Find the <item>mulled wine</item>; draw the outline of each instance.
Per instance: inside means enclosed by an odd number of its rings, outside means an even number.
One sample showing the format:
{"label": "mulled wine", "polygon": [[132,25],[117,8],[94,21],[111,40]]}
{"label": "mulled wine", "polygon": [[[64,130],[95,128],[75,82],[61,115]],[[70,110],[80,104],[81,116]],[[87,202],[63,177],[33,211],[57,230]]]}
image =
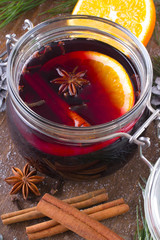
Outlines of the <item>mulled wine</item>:
{"label": "mulled wine", "polygon": [[[125,33],[117,25],[98,18],[78,16],[67,16],[63,19],[59,18],[41,24],[23,37],[12,52],[9,60],[8,75],[9,96],[7,104],[7,114],[10,131],[13,139],[23,157],[32,165],[42,172],[53,177],[60,177],[74,179],[90,179],[100,177],[112,173],[128,161],[136,148],[134,143],[130,143],[126,137],[110,137],[114,134],[125,132],[132,135],[146,119],[148,112],[146,107],[150,94],[151,75],[147,74],[149,63],[145,61],[143,54],[147,54],[140,44],[140,46],[129,32]],[[83,17],[82,26],[75,28],[76,24]],[[95,22],[97,22],[98,30],[93,28]],[[103,28],[107,26],[106,31],[106,36]]]}
{"label": "mulled wine", "polygon": [[[21,98],[38,114],[51,121],[72,126],[74,126],[74,120],[70,115],[74,113],[85,121],[90,125],[104,124],[120,117],[133,107],[136,100],[136,96],[138,91],[137,86],[137,81],[138,75],[131,63],[122,53],[110,46],[97,41],[81,39],[76,39],[74,40],[66,40],[59,42],[49,44],[33,54],[24,67],[19,86]],[[124,76],[119,81],[118,74],[114,69],[116,66],[119,72],[119,65],[123,67],[121,71]],[[115,60],[119,62],[115,67]]]}
{"label": "mulled wine", "polygon": [[[129,59],[116,49],[108,45],[97,41],[82,39],[76,39],[72,40],[66,40],[59,42],[53,42],[43,47],[29,58],[24,67],[19,82],[19,94],[23,101],[36,113],[44,118],[56,123],[76,127],[87,127],[102,124],[104,124],[120,117],[132,108],[138,98],[138,74]],[[78,174],[85,177],[99,175],[109,170],[107,165],[115,165],[116,158],[120,162],[120,158],[124,158],[125,154],[122,146],[126,141],[123,143],[119,140],[114,139],[102,143],[94,144],[90,146],[82,145],[78,146],[71,146],[60,143],[54,142],[49,139],[42,140],[40,134],[31,133],[29,127],[16,121],[14,128],[20,134],[27,149],[36,148],[30,152],[39,152],[40,158],[46,159],[48,163],[48,167],[53,164],[53,168],[60,172],[64,175],[66,170],[67,176]],[[105,68],[105,61],[110,61],[110,59],[121,64],[125,73],[124,77],[128,77],[128,81],[124,84],[116,81],[116,73],[110,66]],[[36,158],[35,153],[25,157],[31,162]],[[111,74],[111,79],[107,79],[110,83],[105,83],[108,74]],[[128,132],[133,127],[134,123],[126,128]],[[65,162],[69,162],[71,166],[67,168]],[[125,93],[129,95],[127,100],[125,100]],[[113,142],[115,146],[113,151],[109,150],[113,148]],[[125,152],[128,152],[127,147],[125,148]],[[113,159],[111,164],[109,158]],[[133,148],[131,144],[128,147]],[[121,153],[124,156],[120,157]]]}

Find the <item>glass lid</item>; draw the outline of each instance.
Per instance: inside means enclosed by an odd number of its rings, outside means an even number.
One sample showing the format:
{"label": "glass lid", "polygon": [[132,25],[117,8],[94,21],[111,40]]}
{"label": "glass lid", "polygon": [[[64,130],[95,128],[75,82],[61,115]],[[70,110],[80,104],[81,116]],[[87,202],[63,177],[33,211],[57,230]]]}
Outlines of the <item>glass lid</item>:
{"label": "glass lid", "polygon": [[149,229],[154,240],[159,240],[160,238],[160,158],[159,158],[154,166],[151,170],[151,173],[147,182],[146,188],[145,191],[144,202],[145,214]]}

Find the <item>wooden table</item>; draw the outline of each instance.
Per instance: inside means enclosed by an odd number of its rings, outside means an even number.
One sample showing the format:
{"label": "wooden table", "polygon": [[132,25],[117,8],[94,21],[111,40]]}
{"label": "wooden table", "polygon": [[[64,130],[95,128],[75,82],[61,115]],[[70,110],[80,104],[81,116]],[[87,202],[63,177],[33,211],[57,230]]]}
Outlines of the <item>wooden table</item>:
{"label": "wooden table", "polygon": [[[130,161],[122,168],[112,175],[95,180],[79,182],[67,181],[65,183],[62,190],[55,195],[62,199],[74,196],[104,187],[108,190],[109,198],[111,200],[121,197],[123,197],[130,207],[130,211],[124,215],[103,221],[103,224],[109,227],[122,236],[127,240],[131,240],[136,230],[136,207],[139,202],[139,198],[142,198],[141,190],[138,183],[141,182],[141,177],[148,179],[147,178],[149,174],[149,169],[141,160],[137,151]],[[4,178],[12,175],[11,168],[12,166],[16,166],[23,168],[25,161],[18,153],[10,137],[6,120],[5,112],[0,114],[0,194],[0,214],[18,210],[18,207],[14,198],[9,195],[11,188],[9,185],[4,182]],[[47,1],[47,3],[42,5],[35,10],[35,9],[23,15],[15,21],[10,24],[4,29],[0,31],[1,32],[0,37],[1,51],[5,50],[5,35],[9,33],[16,33],[18,38],[23,33],[22,26],[23,23],[26,18],[30,19],[33,23],[35,25],[43,20],[44,16],[38,16],[39,13],[49,6],[53,7],[53,1]],[[25,227],[36,222],[38,221],[31,221],[8,226],[4,226],[0,220],[0,232],[3,236],[5,240],[26,240]],[[151,124],[146,132],[146,136],[150,137],[152,144],[150,148],[146,150],[146,156],[151,162],[155,162],[159,156],[159,144],[156,135],[156,129],[154,124]],[[42,195],[46,192],[50,192],[52,188],[56,185],[56,180],[46,177],[43,183],[39,185],[39,189]],[[31,207],[37,204],[40,198],[33,197],[25,201],[23,199],[21,195],[17,195],[18,201],[22,208]],[[76,240],[83,239],[71,232],[66,233],[47,239],[63,240]],[[147,47],[151,55],[159,49],[152,39]]]}

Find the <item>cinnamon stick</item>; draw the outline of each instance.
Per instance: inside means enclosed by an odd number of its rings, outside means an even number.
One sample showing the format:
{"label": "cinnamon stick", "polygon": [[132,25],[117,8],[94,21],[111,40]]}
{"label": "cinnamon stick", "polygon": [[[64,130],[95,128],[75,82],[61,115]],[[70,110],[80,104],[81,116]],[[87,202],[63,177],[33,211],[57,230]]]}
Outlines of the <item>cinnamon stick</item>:
{"label": "cinnamon stick", "polygon": [[96,196],[103,193],[106,193],[106,189],[105,188],[101,188],[103,189],[100,189],[93,191],[77,196],[64,200],[65,202],[69,203],[69,204],[83,201]]}
{"label": "cinnamon stick", "polygon": [[17,223],[30,220],[37,219],[44,217],[45,217],[44,215],[36,210],[32,210],[34,211],[31,211],[24,213],[20,215],[15,216],[4,219],[2,219],[3,224],[5,225],[14,224],[12,223]]}
{"label": "cinnamon stick", "polygon": [[[112,208],[121,204],[124,204],[124,199],[122,198],[119,199],[113,201],[98,205],[97,206],[86,209],[83,210],[83,212],[89,215],[92,214],[96,213],[100,211],[101,211],[101,220],[100,218],[99,221],[102,220],[122,214],[127,209],[123,209],[119,210],[119,208],[114,208],[116,209]],[[41,231],[42,234],[46,234],[44,233],[42,233],[42,230],[46,230],[47,229],[51,232],[49,233],[55,235],[54,226],[59,225],[57,224],[59,223],[52,219],[53,220],[50,220],[36,224],[26,227],[26,233],[28,234],[32,233],[39,232]],[[104,215],[102,211],[106,209],[111,209],[107,212],[104,212]],[[43,237],[46,237],[46,235],[43,235]],[[49,228],[53,228],[52,230]],[[68,230],[67,228],[66,232]],[[93,217],[94,218],[94,214]],[[97,220],[96,218],[95,216],[95,218]],[[51,234],[50,236],[52,236]]]}
{"label": "cinnamon stick", "polygon": [[[96,204],[104,202],[108,200],[108,195],[107,193],[103,193],[94,197],[90,197],[92,198],[79,202],[75,203],[69,203],[74,207],[80,209],[81,207],[81,209],[91,206],[96,205]],[[67,201],[63,201],[67,203],[69,202]]]}
{"label": "cinnamon stick", "polygon": [[28,212],[36,210],[36,205],[35,207],[24,209],[17,211],[12,212],[4,214],[1,215],[1,218],[2,220],[5,219],[16,216],[26,213],[28,213]]}
{"label": "cinnamon stick", "polygon": [[[25,76],[25,78],[26,80],[35,91],[48,105],[53,112],[56,112],[63,122],[65,124],[77,127],[87,127],[91,125],[88,122],[75,112],[71,110],[69,105],[59,97],[58,96],[54,90],[50,87],[38,73],[33,73],[35,74],[30,75],[26,73]],[[34,78],[34,82],[33,80]]]}
{"label": "cinnamon stick", "polygon": [[[83,208],[91,206],[96,204],[101,203],[107,200],[108,200],[108,193],[107,195],[105,188],[101,189],[84,194],[71,198],[62,200],[70,204],[73,204],[73,206],[79,208]],[[43,214],[38,212],[35,206],[34,208],[29,208],[1,215],[2,222],[6,225],[19,222],[26,221],[33,219],[41,218],[45,216]]]}
{"label": "cinnamon stick", "polygon": [[124,200],[123,198],[119,198],[119,199],[114,200],[106,203],[95,206],[87,209],[83,210],[86,214],[93,214],[93,213],[101,211],[107,209],[117,206],[121,204],[124,204]]}
{"label": "cinnamon stick", "polygon": [[[45,228],[42,230],[38,229],[36,225],[39,225],[44,223],[40,223],[32,226],[36,226],[37,230],[36,232],[36,229],[31,229],[34,231],[32,232],[28,232],[26,227],[26,229],[28,237],[29,240],[37,240],[42,238],[49,237],[62,233],[63,233],[69,230],[64,226],[59,224],[52,227]],[[113,217],[124,213],[128,211],[129,209],[128,205],[126,204],[122,204],[118,206],[117,206],[107,209],[106,210],[108,211],[103,210],[99,212],[96,212],[94,215],[90,214],[89,216],[96,220],[100,221],[106,219],[110,217]],[[51,221],[49,222],[54,221],[56,225],[57,223],[57,222],[53,220],[49,220]],[[29,227],[28,228],[30,231]],[[120,237],[119,239],[121,239]]]}
{"label": "cinnamon stick", "polygon": [[89,239],[100,240],[122,240],[122,238],[100,223],[94,219],[90,217],[81,211],[66,203],[48,194],[45,194],[38,204],[37,207],[38,211],[51,218],[58,222],[67,228],[76,233],[82,237],[89,240]]}

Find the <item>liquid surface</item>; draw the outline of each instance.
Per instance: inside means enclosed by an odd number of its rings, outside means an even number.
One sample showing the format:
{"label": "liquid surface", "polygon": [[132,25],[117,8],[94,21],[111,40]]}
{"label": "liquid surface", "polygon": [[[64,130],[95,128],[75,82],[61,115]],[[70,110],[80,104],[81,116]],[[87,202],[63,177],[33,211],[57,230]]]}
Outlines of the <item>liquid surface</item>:
{"label": "liquid surface", "polygon": [[36,51],[24,67],[19,86],[20,95],[24,102],[34,111],[45,118],[55,122],[72,126],[76,126],[75,121],[80,119],[83,120],[90,125],[102,124],[113,120],[120,117],[132,108],[136,101],[136,90],[137,92],[136,81],[137,75],[135,70],[129,60],[121,53],[106,44],[91,40],[77,39],[53,43],[52,43],[42,48],[38,53]]}

